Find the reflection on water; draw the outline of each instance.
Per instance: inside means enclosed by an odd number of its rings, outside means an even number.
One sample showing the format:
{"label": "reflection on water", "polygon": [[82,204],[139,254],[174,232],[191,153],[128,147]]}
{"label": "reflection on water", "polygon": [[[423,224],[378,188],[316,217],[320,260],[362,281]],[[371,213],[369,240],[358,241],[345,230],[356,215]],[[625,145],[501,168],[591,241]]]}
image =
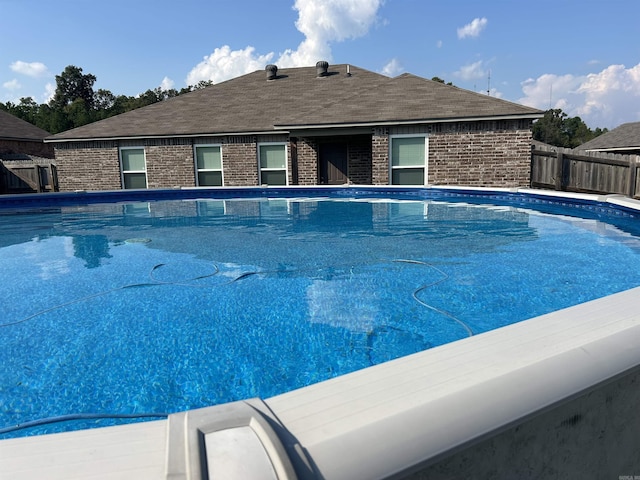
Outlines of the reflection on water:
{"label": "reflection on water", "polygon": [[[170,412],[257,396],[263,398],[604,295],[640,285],[639,239],[615,225],[596,220],[554,216],[507,206],[425,201],[302,199],[172,201],[78,206],[0,215],[0,298],[6,298],[0,323],[0,405],[0,427],[51,416],[83,412],[114,413]],[[48,426],[34,432],[57,431]]]}
{"label": "reflection on water", "polygon": [[84,260],[86,268],[95,268],[100,266],[101,260],[111,258],[109,251],[109,241],[107,236],[103,235],[78,235],[73,236],[74,256]]}
{"label": "reflection on water", "polygon": [[362,253],[362,246],[375,251],[377,240],[390,236],[412,237],[404,246],[416,242],[429,242],[430,255],[458,255],[467,250],[469,239],[473,239],[475,253],[485,249],[490,250],[515,241],[520,242],[535,237],[535,230],[528,225],[528,214],[512,208],[491,208],[468,205],[430,202],[336,201],[300,199],[273,199],[269,200],[212,200],[94,205],[48,209],[44,212],[0,216],[0,247],[56,236],[73,236],[75,256],[84,260],[87,268],[94,268],[109,257],[109,246],[134,238],[156,237],[150,247],[170,251],[203,255],[215,251],[217,261],[256,263],[266,259],[258,247],[254,252],[239,252],[238,245],[253,244],[256,234],[264,238],[271,256],[287,258],[292,262],[304,261],[291,246],[296,242],[326,242],[319,255],[336,239],[353,245],[341,254],[343,258],[352,259]]}

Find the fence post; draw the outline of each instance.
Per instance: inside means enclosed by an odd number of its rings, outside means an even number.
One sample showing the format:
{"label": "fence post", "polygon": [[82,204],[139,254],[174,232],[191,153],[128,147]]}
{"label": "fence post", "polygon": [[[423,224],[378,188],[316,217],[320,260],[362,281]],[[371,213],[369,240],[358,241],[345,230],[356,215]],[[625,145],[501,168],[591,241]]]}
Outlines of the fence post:
{"label": "fence post", "polygon": [[37,190],[36,188],[37,193],[41,193],[43,190],[43,177],[42,173],[43,169],[40,165],[35,165],[35,170],[36,184]]}
{"label": "fence post", "polygon": [[0,194],[7,193],[8,193],[8,187],[7,170],[2,162],[0,160]]}
{"label": "fence post", "polygon": [[559,191],[563,190],[563,176],[564,172],[563,163],[564,163],[563,154],[559,148],[557,152],[556,179],[555,177],[555,191]]}
{"label": "fence post", "polygon": [[627,195],[632,199],[635,197],[636,191],[635,191],[637,175],[637,161],[638,157],[635,155],[629,155],[629,169],[628,180]]}
{"label": "fence post", "polygon": [[52,187],[52,191],[54,192],[58,192],[59,190],[58,178],[57,171],[57,167],[55,164],[51,163],[49,165],[51,177]]}

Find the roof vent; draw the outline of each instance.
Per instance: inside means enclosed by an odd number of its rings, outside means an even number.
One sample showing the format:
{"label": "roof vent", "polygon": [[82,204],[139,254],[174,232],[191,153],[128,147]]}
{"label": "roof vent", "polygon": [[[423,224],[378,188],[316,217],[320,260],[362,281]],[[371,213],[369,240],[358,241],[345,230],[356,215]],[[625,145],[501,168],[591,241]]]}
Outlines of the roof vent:
{"label": "roof vent", "polygon": [[327,61],[319,61],[316,63],[316,67],[317,77],[322,77],[327,76],[328,72],[328,69],[329,65]]}
{"label": "roof vent", "polygon": [[273,64],[268,64],[265,68],[267,76],[267,80],[275,80],[277,76],[277,66]]}

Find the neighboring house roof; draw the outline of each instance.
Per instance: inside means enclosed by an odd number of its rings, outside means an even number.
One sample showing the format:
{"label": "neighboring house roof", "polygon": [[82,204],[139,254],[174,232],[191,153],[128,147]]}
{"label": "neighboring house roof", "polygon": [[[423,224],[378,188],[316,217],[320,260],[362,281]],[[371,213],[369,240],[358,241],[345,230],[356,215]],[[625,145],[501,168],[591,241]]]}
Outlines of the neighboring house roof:
{"label": "neighboring house roof", "polygon": [[27,141],[41,141],[46,137],[50,135],[50,133],[30,123],[16,117],[4,111],[0,110],[0,139],[6,140]]}
{"label": "neighboring house roof", "polygon": [[622,124],[618,127],[587,142],[577,147],[578,150],[599,151],[627,151],[640,150],[640,122]]}
{"label": "neighboring house roof", "polygon": [[330,67],[326,76],[316,76],[316,67],[291,68],[278,70],[276,79],[268,81],[265,71],[258,71],[91,124],[57,134],[46,140],[55,142],[79,140],[176,136],[197,136],[211,134],[230,134],[276,132],[300,128],[331,127],[440,122],[474,119],[542,118],[542,111],[407,74],[392,78],[349,65],[336,65]]}
{"label": "neighboring house roof", "polygon": [[51,163],[53,159],[35,155],[20,153],[4,153],[0,152],[0,160],[11,162],[37,163]]}

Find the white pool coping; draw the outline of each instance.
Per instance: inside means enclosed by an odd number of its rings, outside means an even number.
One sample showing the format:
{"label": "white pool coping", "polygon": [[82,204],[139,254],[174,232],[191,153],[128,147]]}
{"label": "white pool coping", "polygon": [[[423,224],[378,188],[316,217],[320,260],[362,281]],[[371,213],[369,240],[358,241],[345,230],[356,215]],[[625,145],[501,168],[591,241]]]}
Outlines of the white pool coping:
{"label": "white pool coping", "polygon": [[278,396],[266,401],[278,418],[309,453],[326,479],[384,478],[400,472],[410,466],[434,462],[457,449],[577,395],[640,366],[640,287],[622,293],[522,322]]}
{"label": "white pool coping", "polygon": [[[327,480],[388,478],[414,467],[431,464],[461,449],[594,388],[640,368],[640,291],[640,287],[538,317],[326,381],[264,400],[268,412],[289,434],[306,454],[306,464],[289,451],[300,478],[312,478],[315,474]],[[0,441],[0,472],[8,478],[17,479],[43,478],[58,479],[166,478],[169,421],[163,420],[122,426]],[[637,209],[639,202],[618,196],[597,196],[597,200]],[[174,474],[171,478],[197,478]],[[557,192],[530,191],[538,195]]]}

